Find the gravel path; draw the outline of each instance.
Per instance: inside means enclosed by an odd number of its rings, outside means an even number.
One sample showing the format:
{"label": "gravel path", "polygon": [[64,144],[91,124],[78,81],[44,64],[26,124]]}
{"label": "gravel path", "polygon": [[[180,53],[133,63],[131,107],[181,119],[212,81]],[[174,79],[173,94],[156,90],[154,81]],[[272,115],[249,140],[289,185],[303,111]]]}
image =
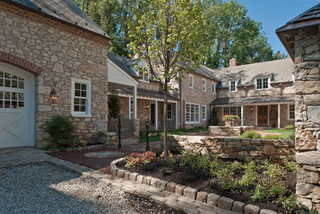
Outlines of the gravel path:
{"label": "gravel path", "polygon": [[49,163],[43,163],[39,164],[33,164],[12,168],[0,168],[0,214],[25,213],[61,213],[66,214],[73,213],[77,214],[84,213],[112,213],[127,214],[142,213],[184,213],[172,209],[126,193],[120,189],[100,183],[94,179],[82,177],[78,174],[56,166]]}

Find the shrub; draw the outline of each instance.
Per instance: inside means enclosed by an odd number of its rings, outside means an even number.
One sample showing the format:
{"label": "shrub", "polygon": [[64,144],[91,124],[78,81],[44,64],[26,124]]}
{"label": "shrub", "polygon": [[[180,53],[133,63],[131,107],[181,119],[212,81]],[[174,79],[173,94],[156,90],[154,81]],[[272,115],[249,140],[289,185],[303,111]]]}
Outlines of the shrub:
{"label": "shrub", "polygon": [[294,125],[288,125],[286,126],[282,129],[287,130],[289,131],[290,130],[295,130],[295,129]]}
{"label": "shrub", "polygon": [[279,180],[285,176],[285,172],[284,167],[283,167],[278,164],[270,164],[267,166],[265,166],[266,171],[264,171],[264,174],[268,175],[271,179]]}
{"label": "shrub", "polygon": [[119,118],[120,116],[120,102],[117,92],[113,90],[111,94],[111,95],[108,96],[108,106],[109,114],[109,118]]}
{"label": "shrub", "polygon": [[244,132],[241,136],[240,134],[239,138],[247,138],[256,139],[260,139],[261,137],[262,136],[258,133],[254,131],[248,131]]}
{"label": "shrub", "polygon": [[283,136],[285,137],[282,136],[279,136],[279,139],[284,140],[295,140],[295,133],[293,133],[287,136]]}
{"label": "shrub", "polygon": [[51,138],[51,143],[48,147],[55,148],[63,148],[74,147],[75,145],[75,138],[74,133],[75,125],[71,122],[70,117],[69,117],[65,115],[54,115],[50,120],[45,123],[46,128],[45,129],[46,132],[50,134]]}
{"label": "shrub", "polygon": [[267,135],[264,137],[262,138],[264,139],[277,140],[279,139],[279,136],[277,135]]}
{"label": "shrub", "polygon": [[169,156],[166,160],[166,163],[170,166],[172,166],[176,164],[176,160],[172,157]]}
{"label": "shrub", "polygon": [[284,162],[284,166],[286,170],[292,172],[296,173],[297,171],[297,169],[296,162],[289,162],[289,161],[285,159]]}
{"label": "shrub", "polygon": [[184,151],[182,152],[181,165],[187,168],[187,170],[191,170],[190,169],[197,172],[203,172],[207,171],[210,167],[210,160],[208,155],[202,155],[197,151]]}
{"label": "shrub", "polygon": [[142,154],[138,153],[132,153],[125,157],[125,163],[126,161],[125,167],[128,168],[134,167],[140,164],[146,164],[151,162],[156,159],[156,154],[154,152],[148,151]]}
{"label": "shrub", "polygon": [[215,107],[212,107],[210,119],[210,125],[214,125],[212,126],[218,125],[219,121],[217,114],[217,111]]}

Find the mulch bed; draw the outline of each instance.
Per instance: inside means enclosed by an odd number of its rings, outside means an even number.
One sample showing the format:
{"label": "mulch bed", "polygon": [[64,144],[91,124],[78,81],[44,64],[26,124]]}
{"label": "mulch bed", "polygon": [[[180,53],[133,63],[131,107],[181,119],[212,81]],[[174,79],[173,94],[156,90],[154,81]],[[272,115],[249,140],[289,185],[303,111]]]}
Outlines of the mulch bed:
{"label": "mulch bed", "polygon": [[[245,191],[249,192],[253,189],[249,190],[244,188],[234,192],[227,190],[222,189],[219,181],[214,179],[214,182],[210,185],[210,177],[201,175],[194,172],[186,173],[184,169],[178,164],[180,160],[179,157],[175,157],[177,164],[173,167],[169,167],[163,159],[157,158],[157,160],[145,165],[139,165],[135,167],[131,168],[124,168],[125,161],[119,162],[117,165],[118,167],[132,172],[136,172],[140,174],[157,178],[170,182],[172,182],[197,189],[199,191],[204,191],[209,193],[213,193],[230,198],[237,201],[240,201],[247,204],[253,204],[258,206],[263,209],[276,210],[274,211],[285,213],[284,209],[273,204],[271,202],[265,203],[253,201],[248,193],[245,193]],[[295,192],[296,178],[296,173],[287,172],[285,182],[289,189]]]}

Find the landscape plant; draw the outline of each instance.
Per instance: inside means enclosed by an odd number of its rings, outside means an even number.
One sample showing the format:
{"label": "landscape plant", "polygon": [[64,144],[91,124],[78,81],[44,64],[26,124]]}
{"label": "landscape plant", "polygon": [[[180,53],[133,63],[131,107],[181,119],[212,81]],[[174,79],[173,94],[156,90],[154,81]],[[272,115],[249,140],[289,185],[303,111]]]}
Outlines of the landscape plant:
{"label": "landscape plant", "polygon": [[260,139],[261,137],[262,136],[258,133],[254,131],[248,131],[244,132],[241,136],[240,134],[239,138],[247,138],[256,139]]}
{"label": "landscape plant", "polygon": [[74,134],[75,127],[76,127],[72,122],[70,117],[66,115],[60,114],[59,115],[55,115],[49,120],[45,122],[45,131],[50,134],[51,141],[50,142],[49,147],[55,149],[59,149],[64,148],[73,147],[77,144],[75,144],[76,138]]}
{"label": "landscape plant", "polygon": [[142,154],[140,153],[132,153],[126,156],[125,159],[125,167],[128,168],[134,167],[141,164],[145,164],[150,163],[155,160],[156,156],[156,154],[154,152],[148,151]]}
{"label": "landscape plant", "polygon": [[224,121],[239,120],[239,116],[237,115],[224,115],[222,119]]}

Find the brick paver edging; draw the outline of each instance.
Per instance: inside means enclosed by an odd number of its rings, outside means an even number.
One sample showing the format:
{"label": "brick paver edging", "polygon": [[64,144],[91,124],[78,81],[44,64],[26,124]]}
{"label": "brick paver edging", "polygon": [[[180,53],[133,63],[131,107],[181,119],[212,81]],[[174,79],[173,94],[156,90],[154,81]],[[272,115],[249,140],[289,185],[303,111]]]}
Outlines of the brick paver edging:
{"label": "brick paver edging", "polygon": [[171,182],[169,182],[148,176],[139,175],[138,173],[133,173],[123,169],[119,169],[116,164],[125,158],[121,158],[113,161],[110,165],[112,174],[117,177],[133,181],[139,184],[143,184],[163,190],[174,193],[180,196],[210,205],[218,207],[222,209],[239,213],[250,214],[277,214],[277,212],[270,210],[262,209],[258,206],[250,204],[246,204],[239,201],[235,201],[232,199],[212,193],[202,192],[190,187],[185,186]]}
{"label": "brick paver edging", "polygon": [[104,144],[100,144],[98,145],[93,145],[89,146],[77,147],[61,149],[48,149],[48,151],[59,152],[61,151],[62,152],[80,151],[85,150],[102,149],[107,148],[115,148],[117,147],[109,146],[108,146]]}

